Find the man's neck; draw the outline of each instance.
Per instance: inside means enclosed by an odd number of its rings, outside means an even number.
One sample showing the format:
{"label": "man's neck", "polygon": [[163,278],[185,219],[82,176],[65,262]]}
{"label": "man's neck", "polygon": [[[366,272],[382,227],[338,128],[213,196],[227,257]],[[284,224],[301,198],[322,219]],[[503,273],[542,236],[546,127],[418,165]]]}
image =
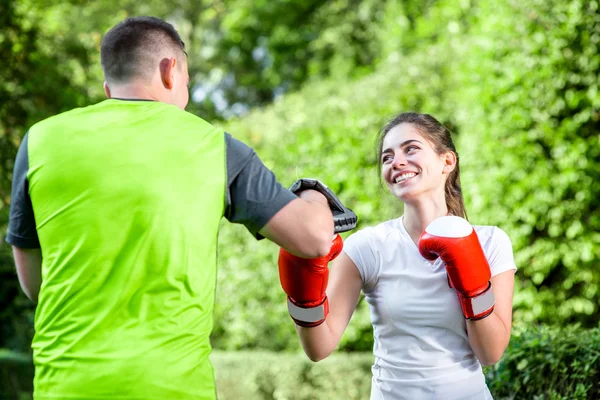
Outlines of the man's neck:
{"label": "man's neck", "polygon": [[114,85],[109,85],[109,98],[121,99],[138,100],[142,100],[161,101],[160,96],[157,95],[151,86],[138,83],[132,83],[128,84]]}

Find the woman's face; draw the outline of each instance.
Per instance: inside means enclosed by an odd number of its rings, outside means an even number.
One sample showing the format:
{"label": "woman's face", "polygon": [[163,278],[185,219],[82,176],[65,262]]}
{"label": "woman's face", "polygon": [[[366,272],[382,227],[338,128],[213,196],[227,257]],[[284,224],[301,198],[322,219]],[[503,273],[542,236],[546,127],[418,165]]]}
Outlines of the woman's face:
{"label": "woman's face", "polygon": [[401,123],[390,130],[383,140],[381,161],[382,167],[382,176],[392,194],[402,201],[408,201],[417,199],[423,196],[444,196],[444,186],[448,175],[454,168],[456,161],[455,153],[449,152],[443,155],[438,155],[435,151],[432,144],[419,133],[415,126],[409,123]]}

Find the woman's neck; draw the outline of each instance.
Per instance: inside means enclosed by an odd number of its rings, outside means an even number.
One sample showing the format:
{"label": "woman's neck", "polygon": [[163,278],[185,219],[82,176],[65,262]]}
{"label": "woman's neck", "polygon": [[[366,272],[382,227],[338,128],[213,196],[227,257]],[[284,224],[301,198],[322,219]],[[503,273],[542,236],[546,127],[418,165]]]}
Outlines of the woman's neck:
{"label": "woman's neck", "polygon": [[416,245],[421,235],[427,226],[434,220],[442,216],[448,215],[448,210],[445,202],[428,202],[430,203],[411,204],[405,203],[404,208],[403,223],[405,228]]}

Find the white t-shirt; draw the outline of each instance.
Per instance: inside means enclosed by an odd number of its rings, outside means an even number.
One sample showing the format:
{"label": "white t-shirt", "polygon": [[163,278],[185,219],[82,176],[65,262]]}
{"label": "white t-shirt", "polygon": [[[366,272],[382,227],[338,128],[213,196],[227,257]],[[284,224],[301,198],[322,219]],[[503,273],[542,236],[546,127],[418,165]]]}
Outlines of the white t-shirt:
{"label": "white t-shirt", "polygon": [[[402,223],[402,217],[371,227],[365,228],[349,236],[344,245],[344,252],[352,259],[359,271],[363,282],[362,289],[369,307],[374,333],[374,357],[371,400],[477,400],[492,399],[484,378],[480,364],[473,352],[468,340],[466,325],[455,290],[449,287],[444,264],[439,257],[433,264],[423,258]],[[516,270],[510,239],[504,231],[494,226],[474,226],[490,267],[493,276],[509,270]]]}

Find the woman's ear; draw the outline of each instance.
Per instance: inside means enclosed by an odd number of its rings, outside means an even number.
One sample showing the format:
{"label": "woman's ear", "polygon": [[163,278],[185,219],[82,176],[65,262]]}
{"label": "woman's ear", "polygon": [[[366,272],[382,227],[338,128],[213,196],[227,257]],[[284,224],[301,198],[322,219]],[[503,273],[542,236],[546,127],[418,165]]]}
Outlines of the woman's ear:
{"label": "woman's ear", "polygon": [[443,172],[448,174],[452,172],[455,168],[457,163],[457,155],[453,151],[449,151],[444,154],[443,159],[444,163]]}

